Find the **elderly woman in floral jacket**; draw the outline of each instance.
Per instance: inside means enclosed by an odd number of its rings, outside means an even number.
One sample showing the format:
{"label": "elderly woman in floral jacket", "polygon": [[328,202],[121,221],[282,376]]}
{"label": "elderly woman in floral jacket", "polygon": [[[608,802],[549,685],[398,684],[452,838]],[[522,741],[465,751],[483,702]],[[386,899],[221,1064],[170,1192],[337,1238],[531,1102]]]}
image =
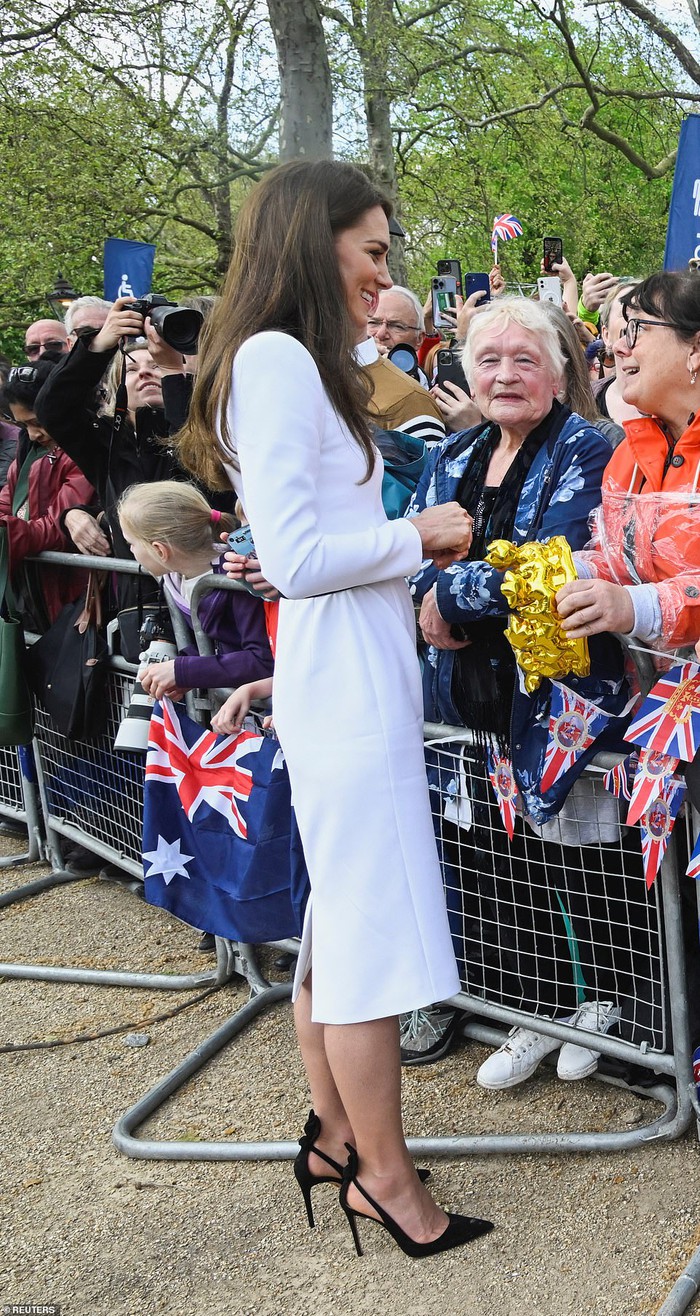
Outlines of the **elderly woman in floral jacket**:
{"label": "elderly woman in floral jacket", "polygon": [[[602,742],[543,795],[539,789],[548,737],[550,683],[546,680],[529,696],[517,684],[513,654],[503,633],[508,620],[508,606],[501,590],[503,574],[483,560],[490,542],[501,538],[520,543],[563,535],[575,551],[590,539],[590,516],[600,502],[602,475],[612,453],[610,443],[595,427],[560,401],[567,391],[566,363],[554,323],[538,304],[516,297],[501,300],[472,320],[463,363],[485,423],[449,437],[432,455],[406,515],[414,515],[425,507],[450,500],[459,501],[474,517],[474,535],[468,560],[439,572],[429,562],[412,581],[413,594],[422,604],[418,623],[428,647],[425,675],[426,717],[496,735],[511,751],[515,777],[529,815],[540,824],[557,813],[578,774]],[[620,713],[626,701],[621,647],[607,634],[591,644],[591,676],[565,676],[565,684],[610,714]]]}
{"label": "elderly woman in floral jacket", "polygon": [[[426,718],[472,729],[483,749],[495,743],[510,759],[527,818],[542,825],[556,816],[585,764],[601,747],[619,748],[620,720],[628,695],[621,648],[613,635],[601,634],[590,645],[591,675],[563,677],[566,685],[614,717],[603,736],[543,794],[540,785],[548,740],[551,683],[545,679],[532,695],[519,685],[512,650],[504,635],[509,609],[501,589],[504,574],[484,561],[489,544],[500,538],[520,543],[563,535],[575,551],[590,539],[589,517],[600,502],[602,476],[613,449],[592,423],[567,407],[567,364],[556,327],[542,306],[521,298],[505,298],[472,319],[462,364],[485,423],[450,437],[432,454],[407,515],[439,502],[458,501],[474,517],[473,540],[468,559],[441,571],[426,563],[411,584],[420,607],[419,626],[428,647],[424,669]],[[616,948],[610,912],[621,889],[602,870],[616,864],[615,850],[587,849],[583,882],[581,851],[562,854],[566,831],[557,832],[558,845],[545,844],[557,824],[545,828],[541,839],[519,824],[509,843],[484,770],[469,785],[470,802],[455,828],[443,819],[440,837],[448,873],[448,901],[458,953],[469,990],[536,1012],[590,1011],[582,1026],[604,1031],[617,1017],[616,1006],[600,1013],[598,1001],[583,1001],[583,986],[612,995],[614,985],[633,995],[629,959]],[[485,1087],[505,1087],[524,1080],[558,1043],[520,1028],[512,1039],[483,1065],[477,1079]],[[418,1063],[444,1055],[445,1017],[428,1029],[407,1022],[402,1035],[404,1063]],[[561,1077],[580,1077],[598,1062],[587,1048],[584,1060],[575,1056]],[[590,895],[603,900],[594,942]],[[597,806],[588,802],[589,832],[596,832]],[[490,967],[487,945],[498,948]]]}

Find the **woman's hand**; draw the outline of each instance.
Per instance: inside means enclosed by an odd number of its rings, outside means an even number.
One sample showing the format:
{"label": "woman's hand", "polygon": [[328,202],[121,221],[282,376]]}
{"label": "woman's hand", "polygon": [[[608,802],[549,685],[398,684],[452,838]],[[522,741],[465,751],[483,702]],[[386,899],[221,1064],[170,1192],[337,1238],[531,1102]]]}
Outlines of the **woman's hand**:
{"label": "woman's hand", "polygon": [[100,528],[96,519],[89,513],[82,509],[74,508],[66,512],[64,518],[64,524],[66,531],[80,553],[85,555],[106,556],[112,556],[111,544]]}
{"label": "woman's hand", "polygon": [[176,701],[184,695],[185,691],[175,684],[175,663],[173,659],[158,663],[150,664],[138,672],[138,679],[145,693],[158,700],[166,696]]}
{"label": "woman's hand", "polygon": [[427,508],[411,520],[419,532],[425,557],[431,557],[437,569],[442,569],[467,556],[471,544],[473,524],[472,517],[455,501]]}
{"label": "woman's hand", "polygon": [[240,731],[242,724],[250,709],[252,700],[250,683],[241,686],[231,694],[212,717],[211,722],[212,729],[219,734],[225,734],[230,735]]}
{"label": "woman's hand", "polygon": [[609,293],[619,282],[617,277],[608,272],[593,274],[588,272],[582,281],[581,300],[584,307],[591,312],[595,312],[599,310]]}
{"label": "woman's hand", "polygon": [[570,638],[576,639],[604,632],[616,632],[627,635],[633,628],[635,618],[633,602],[626,587],[596,578],[586,580],[579,580],[568,583],[559,590],[555,599],[557,610],[564,630]]}
{"label": "woman's hand", "polygon": [[96,336],[87,342],[89,351],[104,352],[115,348],[122,337],[138,337],[144,335],[144,316],[130,308],[136,299],[132,297],[124,297],[118,299],[114,302],[100,331]]}
{"label": "woman's hand", "polygon": [[435,589],[433,588],[424,597],[419,616],[418,625],[426,642],[436,648],[444,650],[448,649],[455,650],[464,648],[472,642],[468,639],[458,640],[453,637],[450,624],[444,620],[438,610],[435,598]]}
{"label": "woman's hand", "polygon": [[[222,559],[225,574],[231,578],[254,588],[261,596],[269,601],[275,601],[281,597],[279,592],[266,578],[261,571],[258,560],[252,555],[245,556],[230,551],[224,554]],[[226,535],[221,536],[225,539]]]}
{"label": "woman's hand", "polygon": [[491,295],[492,298],[501,296],[506,293],[506,283],[501,271],[499,264],[494,265],[489,273],[489,280]]}
{"label": "woman's hand", "polygon": [[450,380],[446,380],[443,385],[434,385],[430,390],[431,395],[435,400],[449,430],[453,433],[470,428],[475,425],[479,424],[482,418],[479,409],[466,392]]}

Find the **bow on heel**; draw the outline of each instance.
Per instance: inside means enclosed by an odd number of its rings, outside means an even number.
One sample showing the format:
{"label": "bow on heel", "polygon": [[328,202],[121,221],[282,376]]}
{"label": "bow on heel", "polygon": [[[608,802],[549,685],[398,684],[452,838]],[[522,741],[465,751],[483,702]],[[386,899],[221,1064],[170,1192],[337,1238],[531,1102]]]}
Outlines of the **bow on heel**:
{"label": "bow on heel", "polygon": [[[449,1214],[447,1227],[438,1238],[426,1243],[419,1243],[410,1238],[397,1223],[365,1190],[357,1179],[358,1157],[354,1148],[346,1144],[349,1155],[348,1163],[343,1172],[343,1178],[340,1194],[340,1203],[348,1219],[358,1257],[363,1255],[357,1225],[359,1218],[373,1221],[386,1229],[403,1252],[413,1258],[432,1256],[462,1245],[492,1230],[494,1226],[491,1221],[453,1214]],[[352,1184],[378,1215],[378,1220],[354,1209],[347,1204],[348,1189]]]}
{"label": "bow on heel", "polygon": [[[311,1199],[311,1190],[315,1185],[323,1183],[334,1183],[339,1186],[343,1178],[344,1167],[318,1148],[316,1143],[321,1133],[321,1121],[312,1108],[305,1125],[303,1135],[299,1140],[300,1150],[293,1163],[294,1173],[305,1203],[309,1227],[313,1228],[315,1224]],[[315,1175],[310,1171],[308,1161],[311,1152],[328,1166],[332,1173]],[[423,1183],[429,1178],[431,1172],[426,1168],[418,1168],[417,1173]]]}

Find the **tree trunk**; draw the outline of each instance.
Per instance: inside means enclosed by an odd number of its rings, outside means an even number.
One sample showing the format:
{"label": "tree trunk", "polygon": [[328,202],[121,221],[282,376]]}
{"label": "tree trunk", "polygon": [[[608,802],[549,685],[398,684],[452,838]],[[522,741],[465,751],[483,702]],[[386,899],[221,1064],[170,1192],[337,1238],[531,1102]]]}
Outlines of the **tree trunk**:
{"label": "tree trunk", "polygon": [[329,158],[332,154],[333,101],[330,69],[323,27],[316,0],[268,0],[268,12],[276,46],[281,90],[280,159],[286,161],[301,157],[309,159]]}
{"label": "tree trunk", "polygon": [[[364,39],[361,53],[364,81],[364,95],[371,168],[374,180],[387,194],[394,204],[396,212],[399,218],[399,203],[391,118],[391,99],[388,70],[388,54],[394,26],[393,11],[393,0],[367,0]],[[392,236],[388,264],[394,282],[406,285],[406,266],[402,240]]]}

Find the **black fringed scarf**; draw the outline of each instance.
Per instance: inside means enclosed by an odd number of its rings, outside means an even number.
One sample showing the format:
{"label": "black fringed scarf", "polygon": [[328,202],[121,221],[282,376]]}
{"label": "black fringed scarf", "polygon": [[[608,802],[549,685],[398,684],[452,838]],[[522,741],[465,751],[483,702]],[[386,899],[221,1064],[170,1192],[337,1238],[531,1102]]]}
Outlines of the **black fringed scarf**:
{"label": "black fringed scarf", "polygon": [[[532,463],[543,445],[556,437],[571,413],[556,400],[546,418],[525,438],[500,486],[488,488],[485,483],[489,464],[501,438],[500,427],[488,426],[475,440],[469,461],[457,488],[455,499],[474,518],[474,534],[468,557],[468,561],[483,561],[487,546],[497,539],[512,539],[514,523],[522,490]],[[507,750],[515,676],[515,663],[512,650],[504,634],[506,622],[502,617],[483,617],[456,628],[460,638],[469,638],[472,644],[455,652],[452,682],[452,700],[464,724],[477,733],[494,735],[500,747]]]}

